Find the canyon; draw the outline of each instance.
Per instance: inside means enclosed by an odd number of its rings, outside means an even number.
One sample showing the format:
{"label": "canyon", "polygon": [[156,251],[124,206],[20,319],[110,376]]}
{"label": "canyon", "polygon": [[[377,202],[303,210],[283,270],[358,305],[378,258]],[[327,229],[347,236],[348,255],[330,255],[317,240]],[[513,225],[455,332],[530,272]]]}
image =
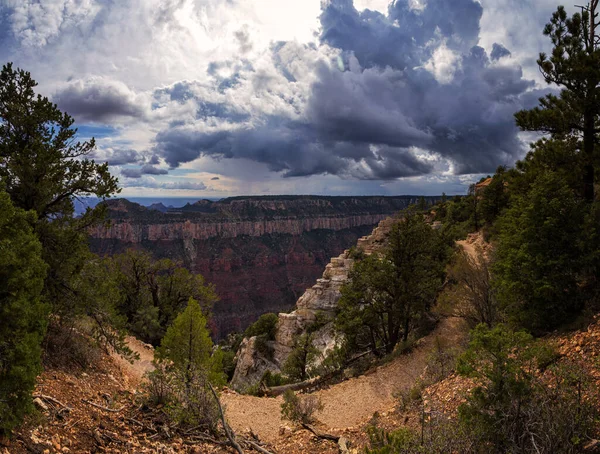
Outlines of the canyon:
{"label": "canyon", "polygon": [[[90,232],[90,246],[93,252],[103,255],[121,253],[130,248],[148,250],[158,259],[167,258],[180,263],[191,271],[202,274],[208,282],[214,284],[220,300],[213,309],[213,334],[218,340],[230,333],[242,331],[262,314],[269,312],[279,313],[291,310],[297,300],[322,274],[331,257],[335,257],[356,243],[359,238],[369,234],[378,223],[412,204],[419,202],[420,197],[412,196],[385,197],[381,196],[347,197],[312,196],[250,196],[229,198],[218,201],[202,200],[177,209],[161,206],[145,207],[122,198],[106,201],[109,224],[94,227]],[[436,197],[424,198],[427,204],[435,203]]]}

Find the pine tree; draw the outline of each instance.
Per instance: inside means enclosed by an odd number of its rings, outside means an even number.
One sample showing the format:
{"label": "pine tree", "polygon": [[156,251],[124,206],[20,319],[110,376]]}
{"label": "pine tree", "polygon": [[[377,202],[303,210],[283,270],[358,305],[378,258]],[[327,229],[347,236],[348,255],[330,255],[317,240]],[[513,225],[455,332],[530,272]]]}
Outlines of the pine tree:
{"label": "pine tree", "polygon": [[0,434],[10,432],[20,421],[31,405],[31,393],[34,387],[36,378],[40,371],[41,343],[45,333],[48,309],[41,301],[40,297],[46,272],[46,266],[41,258],[41,245],[33,233],[30,224],[35,215],[16,208],[11,204],[9,196],[4,191],[0,191],[0,321],[0,399]]}
{"label": "pine tree", "polygon": [[580,283],[585,269],[587,256],[585,226],[586,210],[584,201],[575,195],[561,176],[551,172],[546,172],[537,178],[527,193],[514,197],[511,206],[499,220],[500,235],[497,251],[497,260],[494,265],[494,285],[497,289],[499,302],[513,323],[541,334],[563,323],[582,308],[583,298]]}
{"label": "pine tree", "polygon": [[560,6],[544,29],[544,34],[549,36],[554,46],[551,56],[541,53],[537,63],[547,82],[564,87],[559,96],[550,94],[540,100],[541,106],[531,110],[518,112],[516,116],[518,126],[524,130],[550,133],[556,138],[566,138],[574,136],[580,138],[578,148],[583,155],[582,188],[585,200],[594,201],[595,166],[597,162],[597,144],[600,132],[599,122],[600,110],[600,38],[597,34],[598,22],[598,7],[600,0],[591,0],[591,2],[579,12],[568,18],[565,8]]}
{"label": "pine tree", "polygon": [[103,200],[118,192],[117,179],[111,176],[107,164],[98,164],[88,158],[95,148],[94,140],[83,142],[76,142],[77,130],[73,128],[74,118],[62,112],[45,97],[35,94],[36,83],[28,72],[13,68],[9,62],[0,72],[0,179],[15,206],[35,213],[32,222],[36,234],[41,241],[43,258],[49,266],[44,292],[45,299],[53,304],[56,312],[63,316],[70,315],[73,308],[68,305],[77,301],[73,296],[70,280],[81,270],[86,261],[87,239],[85,228],[101,220],[103,216],[103,206],[88,210],[81,218],[74,218],[74,198],[93,195]]}
{"label": "pine tree", "polygon": [[356,263],[350,275],[350,282],[343,287],[336,318],[336,326],[346,337],[350,351],[369,348],[376,352],[391,353],[399,341],[406,341],[417,320],[427,311],[433,303],[442,283],[446,261],[445,248],[438,234],[427,223],[422,215],[406,212],[405,217],[396,224],[390,233],[389,244],[384,254],[380,255],[373,254]]}
{"label": "pine tree", "polygon": [[224,378],[219,362],[219,355],[213,357],[213,344],[207,326],[207,319],[197,301],[190,297],[187,307],[174,321],[167,331],[161,342],[161,346],[156,350],[158,361],[170,361],[173,368],[182,373],[187,385],[191,385],[194,378],[198,371],[206,375],[211,382],[221,382]]}

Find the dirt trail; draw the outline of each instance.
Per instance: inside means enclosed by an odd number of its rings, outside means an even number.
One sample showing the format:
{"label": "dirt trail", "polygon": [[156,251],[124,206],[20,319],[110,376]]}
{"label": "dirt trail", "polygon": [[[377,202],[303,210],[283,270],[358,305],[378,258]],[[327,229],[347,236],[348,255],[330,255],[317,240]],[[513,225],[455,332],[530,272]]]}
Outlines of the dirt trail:
{"label": "dirt trail", "polygon": [[[363,423],[377,411],[384,412],[392,409],[397,402],[396,392],[410,390],[425,369],[429,355],[435,347],[435,342],[438,337],[448,346],[459,345],[466,339],[468,330],[463,319],[456,317],[443,318],[434,331],[420,341],[418,345],[411,353],[398,357],[391,362],[370,371],[365,375],[345,381],[315,393],[321,400],[325,408],[317,415],[317,419],[328,428],[333,430],[354,427]],[[250,428],[264,440],[273,441],[277,439],[280,426],[286,422],[281,419],[280,410],[281,398],[261,398],[230,393],[225,393],[222,399],[227,408],[226,412],[231,425],[235,430],[242,431]],[[482,235],[476,234],[463,241],[457,242],[473,258],[477,258],[477,248],[484,244]]]}
{"label": "dirt trail", "polygon": [[[324,410],[317,414],[317,419],[329,429],[343,429],[360,425],[377,411],[381,412],[390,411],[398,400],[393,396],[397,391],[410,389],[425,369],[427,362],[427,358],[434,347],[436,338],[443,339],[447,345],[455,345],[465,338],[466,330],[462,319],[451,317],[442,320],[431,334],[421,340],[418,346],[410,353],[399,357],[387,364],[377,368],[362,376],[345,381],[315,393],[321,400],[324,405]],[[281,398],[262,398],[226,393],[221,397],[227,408],[226,412],[231,425],[235,430],[242,431],[250,428],[264,440],[273,441],[277,438],[280,425],[285,424],[280,417]]]}
{"label": "dirt trail", "polygon": [[133,389],[137,388],[146,373],[153,370],[152,362],[154,358],[154,350],[152,346],[144,343],[132,336],[127,336],[126,341],[131,350],[139,355],[139,359],[134,361],[133,364],[126,360],[118,354],[114,353],[111,355],[122,371],[128,380],[128,385]]}
{"label": "dirt trail", "polygon": [[[468,331],[463,320],[457,317],[449,317],[441,320],[433,332],[421,340],[412,352],[398,357],[389,363],[372,370],[366,374],[340,383],[314,393],[319,397],[324,405],[324,409],[317,414],[317,419],[330,430],[340,430],[361,425],[376,412],[390,411],[398,401],[394,396],[397,392],[410,389],[425,370],[429,354],[433,351],[437,337],[443,341],[445,345],[457,345],[464,341]],[[282,398],[263,398],[238,394],[225,389],[221,397],[229,422],[235,431],[244,431],[250,428],[263,440],[273,442],[278,439],[280,426],[287,424],[281,418],[280,409]],[[131,364],[122,359],[116,358],[123,370],[130,377],[132,386],[138,385],[146,372],[152,370],[153,349],[134,338],[128,338],[129,346],[140,355],[140,359]],[[470,255],[475,256],[476,250],[473,243],[479,243],[480,238],[474,236],[464,241],[458,242]]]}

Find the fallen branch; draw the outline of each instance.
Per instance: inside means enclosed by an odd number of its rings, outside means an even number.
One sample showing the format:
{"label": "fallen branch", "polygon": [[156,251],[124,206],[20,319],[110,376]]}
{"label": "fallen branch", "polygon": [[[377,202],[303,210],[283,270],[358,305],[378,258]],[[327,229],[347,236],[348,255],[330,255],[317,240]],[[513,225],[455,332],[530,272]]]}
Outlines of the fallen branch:
{"label": "fallen branch", "polygon": [[237,442],[235,438],[235,434],[228,425],[225,419],[224,413],[219,399],[217,394],[212,385],[209,382],[208,385],[216,401],[221,418],[225,433],[229,441],[231,446],[240,454],[245,454],[241,447]]}
{"label": "fallen branch", "polygon": [[306,389],[315,386],[324,381],[326,378],[318,377],[301,382],[295,383],[269,388],[265,391],[265,395],[269,397],[275,397],[284,394],[288,390],[297,391]]}
{"label": "fallen branch", "polygon": [[255,442],[252,441],[247,439],[242,440],[255,450],[263,454],[272,454],[271,452],[265,449]]}
{"label": "fallen branch", "polygon": [[31,397],[35,398],[39,398],[50,402],[60,406],[67,410],[68,411],[72,411],[72,408],[66,405],[53,397],[41,394],[35,394]]}
{"label": "fallen branch", "polygon": [[120,407],[122,408],[116,409],[112,409],[95,403],[86,399],[82,399],[82,402],[86,403],[102,410],[110,412],[117,413],[121,411],[126,407],[124,406]]}
{"label": "fallen branch", "polygon": [[124,419],[131,422],[136,424],[143,428],[143,429],[148,431],[157,432],[153,427],[149,427],[147,426],[143,423],[133,418],[127,417],[124,418]]}
{"label": "fallen branch", "polygon": [[310,425],[305,423],[302,423],[302,427],[310,431],[311,432],[320,439],[328,440],[337,443],[339,442],[340,437],[322,432],[318,431],[317,429]]}
{"label": "fallen branch", "polygon": [[187,445],[193,446],[198,444],[198,442],[202,442],[214,444],[220,446],[229,446],[229,442],[222,442],[210,437],[206,436],[202,436],[194,435],[196,436],[191,436],[187,439],[182,442]]}

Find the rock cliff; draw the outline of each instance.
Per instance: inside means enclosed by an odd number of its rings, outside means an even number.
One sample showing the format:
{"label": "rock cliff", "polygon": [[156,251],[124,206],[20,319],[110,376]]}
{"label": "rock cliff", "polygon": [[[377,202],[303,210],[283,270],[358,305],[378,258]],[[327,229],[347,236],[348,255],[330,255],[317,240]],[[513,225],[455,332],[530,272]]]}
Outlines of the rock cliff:
{"label": "rock cliff", "polygon": [[[354,262],[350,255],[350,251],[346,250],[338,257],[334,257],[326,267],[322,277],[298,299],[294,311],[290,313],[280,313],[277,328],[276,339],[271,346],[273,350],[273,360],[266,359],[254,348],[254,338],[244,340],[238,354],[238,362],[231,386],[243,390],[258,382],[267,370],[274,372],[280,372],[286,360],[294,347],[294,342],[316,319],[319,313],[333,319],[342,286],[347,281]],[[379,223],[370,235],[362,237],[357,241],[356,248],[366,254],[370,254],[382,248],[394,222],[393,218],[389,217]],[[336,337],[332,323],[328,323],[315,333],[313,344],[321,354],[315,365],[327,355],[336,345]]]}
{"label": "rock cliff", "polygon": [[243,330],[263,313],[290,310],[298,298],[321,274],[330,257],[337,255],[368,233],[383,219],[418,201],[418,197],[330,197],[308,196],[276,196],[272,197],[237,197],[215,202],[204,200],[175,209],[162,206],[144,207],[121,198],[107,202],[110,225],[97,227],[91,230],[90,244],[93,251],[102,254],[120,253],[130,248],[148,249],[157,258],[169,258],[179,262],[192,271],[200,273],[215,286],[220,299],[214,309],[214,335],[220,339],[230,332]]}

